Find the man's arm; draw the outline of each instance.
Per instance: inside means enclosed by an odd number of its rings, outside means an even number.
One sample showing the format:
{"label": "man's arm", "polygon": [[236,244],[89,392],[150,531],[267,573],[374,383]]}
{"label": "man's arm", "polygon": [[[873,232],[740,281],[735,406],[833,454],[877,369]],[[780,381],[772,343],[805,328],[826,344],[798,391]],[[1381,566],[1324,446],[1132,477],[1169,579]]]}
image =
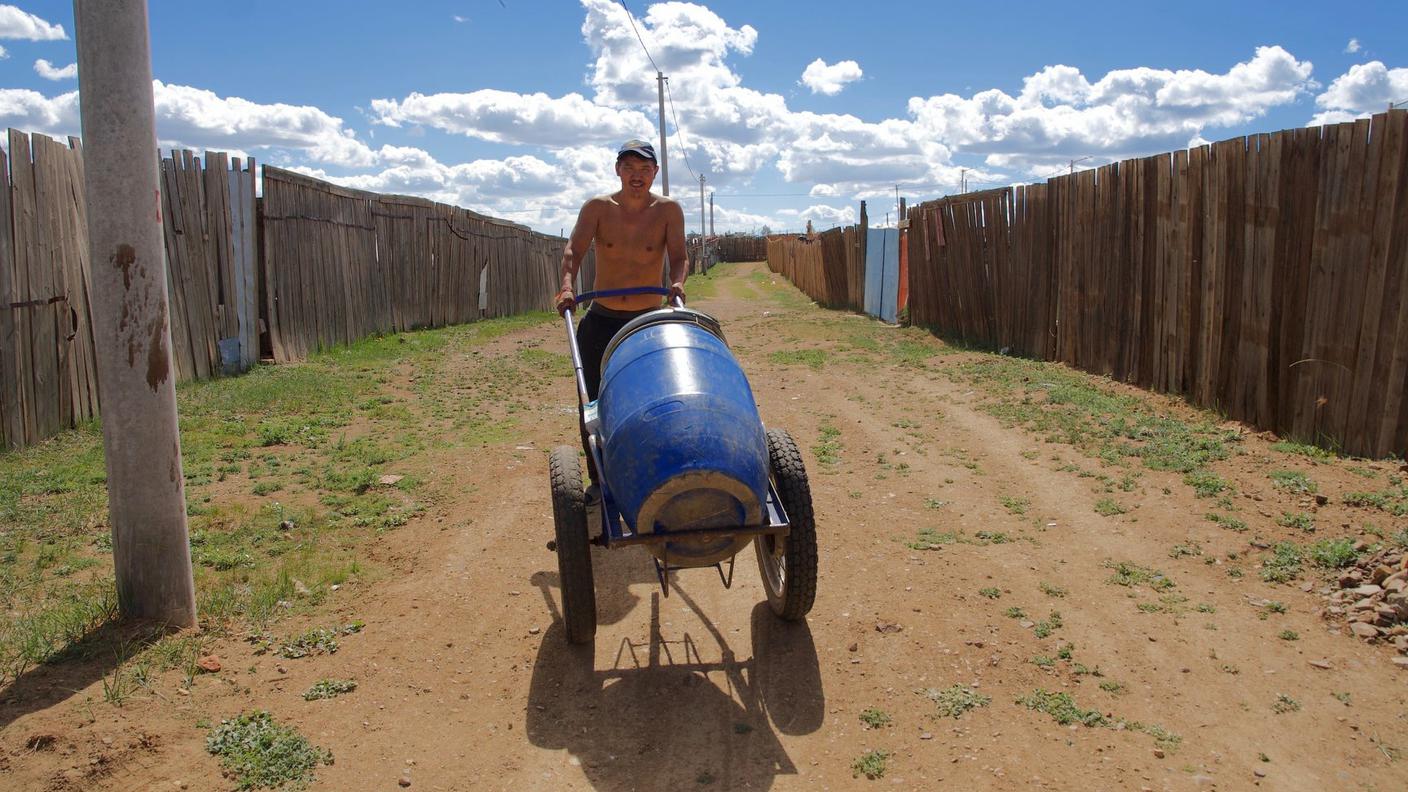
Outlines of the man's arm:
{"label": "man's arm", "polygon": [[671,201],[666,208],[667,212],[666,245],[670,266],[670,288],[669,301],[677,297],[683,300],[684,296],[683,288],[689,269],[689,265],[684,228],[684,217],[681,205],[677,202]]}
{"label": "man's arm", "polygon": [[583,258],[590,246],[596,231],[598,215],[595,199],[589,199],[579,212],[579,216],[563,252],[561,288],[555,300],[558,313],[575,306],[575,280]]}

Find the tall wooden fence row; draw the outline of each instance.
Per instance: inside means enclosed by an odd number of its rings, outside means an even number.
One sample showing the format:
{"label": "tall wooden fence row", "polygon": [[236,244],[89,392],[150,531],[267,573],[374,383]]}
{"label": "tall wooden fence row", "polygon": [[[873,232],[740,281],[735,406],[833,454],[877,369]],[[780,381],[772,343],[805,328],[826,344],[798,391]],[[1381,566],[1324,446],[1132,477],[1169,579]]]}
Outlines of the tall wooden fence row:
{"label": "tall wooden fence row", "polygon": [[722,235],[711,238],[710,246],[715,252],[715,260],[721,262],[743,262],[762,261],[766,259],[767,251],[767,238],[762,236]]}
{"label": "tall wooden fence row", "polygon": [[354,342],[369,335],[460,323],[548,308],[557,286],[564,240],[463,209],[414,197],[384,195],[345,188],[268,166],[264,167],[263,256],[269,331],[276,362],[298,361],[317,350]]}
{"label": "tall wooden fence row", "polygon": [[[295,361],[318,349],[349,343],[371,334],[445,325],[548,308],[556,288],[564,240],[463,209],[414,198],[359,192],[267,167],[262,202],[255,199],[255,163],[209,152],[203,160],[184,150],[162,161],[161,187],[174,359],[178,380],[202,379],[247,368],[260,359],[263,329],[276,362]],[[0,448],[24,447],[97,416],[99,399],[90,315],[91,287],[81,144],[9,131],[9,156],[0,151]],[[586,257],[581,283],[593,283],[594,256]]]}
{"label": "tall wooden fence row", "polygon": [[770,269],[784,275],[802,291],[820,304],[832,308],[861,311],[864,305],[865,268],[864,235],[860,225],[834,228],[811,236],[777,235],[767,238],[766,256]]}
{"label": "tall wooden fence row", "polygon": [[[81,143],[72,137],[66,145],[44,135],[8,131],[9,157],[0,152],[0,447],[22,447],[97,416],[98,388],[90,314],[91,283]],[[162,209],[166,224],[175,367],[180,380],[207,376],[221,367],[222,346],[232,367],[258,358],[256,285],[253,280],[254,185],[252,161],[245,169],[217,154],[206,169],[187,151],[162,161]]]}
{"label": "tall wooden fence row", "polygon": [[909,210],[910,315],[913,322],[992,347],[1004,347],[1168,393],[1293,438],[1376,458],[1408,449],[1408,112],[1396,111],[1349,123],[1255,135],[1157,156],[1119,162],[1038,184],[945,198]]}
{"label": "tall wooden fence row", "polygon": [[[1408,450],[1408,112],[1397,110],[1349,123],[1255,135],[1157,156],[1128,160],[1035,184],[942,198],[908,209],[909,320],[950,336],[1068,365],[1188,399],[1282,435],[1351,453],[1378,457]],[[833,289],[824,275],[842,268],[843,249],[793,238],[769,240],[769,263],[814,298],[832,304]]]}

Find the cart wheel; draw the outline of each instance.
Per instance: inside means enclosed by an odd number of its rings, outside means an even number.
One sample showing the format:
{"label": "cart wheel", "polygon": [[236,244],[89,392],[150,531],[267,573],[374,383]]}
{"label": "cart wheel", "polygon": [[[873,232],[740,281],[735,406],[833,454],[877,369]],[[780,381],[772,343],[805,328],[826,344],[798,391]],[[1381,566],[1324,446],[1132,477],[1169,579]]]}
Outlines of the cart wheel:
{"label": "cart wheel", "polygon": [[812,607],[815,597],[818,563],[817,541],[813,508],[807,476],[799,450],[789,433],[782,429],[770,429],[766,432],[772,478],[790,522],[790,530],[779,552],[779,537],[766,535],[758,536],[754,542],[761,576],[770,606],[774,613],[785,620],[794,621],[803,619]]}
{"label": "cart wheel", "polygon": [[593,577],[587,529],[586,510],[581,468],[576,447],[563,445],[552,449],[549,461],[561,598],[567,639],[573,644],[589,643],[594,637],[597,621]]}

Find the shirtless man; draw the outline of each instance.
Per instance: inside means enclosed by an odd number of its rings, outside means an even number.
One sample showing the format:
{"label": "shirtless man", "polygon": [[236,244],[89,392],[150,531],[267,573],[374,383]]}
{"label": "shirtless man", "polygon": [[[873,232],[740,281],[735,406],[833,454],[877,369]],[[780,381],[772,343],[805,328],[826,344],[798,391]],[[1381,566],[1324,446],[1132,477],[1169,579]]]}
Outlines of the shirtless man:
{"label": "shirtless man", "polygon": [[[575,306],[574,282],[584,254],[596,242],[596,272],[594,290],[602,290],[659,285],[663,254],[668,252],[670,264],[670,299],[684,297],[683,286],[688,270],[682,207],[675,200],[649,192],[659,168],[652,144],[641,140],[629,140],[619,148],[615,170],[622,183],[619,192],[590,199],[583,206],[563,254],[561,290],[555,300],[558,313]],[[632,318],[660,307],[660,298],[653,294],[596,299],[578,325],[576,333],[589,398],[597,399],[601,377],[601,358],[611,338]]]}

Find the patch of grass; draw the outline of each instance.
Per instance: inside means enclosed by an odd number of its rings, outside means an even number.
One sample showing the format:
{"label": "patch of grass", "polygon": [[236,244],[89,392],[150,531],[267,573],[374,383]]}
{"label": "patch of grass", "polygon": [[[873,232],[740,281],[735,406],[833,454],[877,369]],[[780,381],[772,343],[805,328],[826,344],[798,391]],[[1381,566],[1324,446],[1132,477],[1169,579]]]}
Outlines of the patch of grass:
{"label": "patch of grass", "polygon": [[301,634],[290,637],[278,643],[276,655],[289,659],[298,659],[316,655],[336,653],[339,647],[338,637],[359,632],[363,625],[358,621],[339,628],[315,628]]}
{"label": "patch of grass", "polygon": [[1099,688],[1107,692],[1118,695],[1125,691],[1125,687],[1123,684],[1110,680],[1100,682]]}
{"label": "patch of grass", "polygon": [[1277,524],[1283,527],[1291,528],[1295,528],[1305,532],[1315,532],[1315,527],[1312,516],[1305,512],[1298,512],[1294,514],[1283,512],[1277,520]]}
{"label": "patch of grass", "polygon": [[885,750],[870,750],[863,754],[852,763],[853,778],[863,776],[871,780],[882,778],[886,773],[888,760],[892,754]]}
{"label": "patch of grass", "polygon": [[772,353],[769,358],[772,363],[779,365],[804,365],[814,370],[820,370],[824,365],[828,356],[826,351],[817,349],[799,349],[797,350],[781,350]]}
{"label": "patch of grass", "polygon": [[1128,512],[1124,507],[1112,499],[1106,498],[1097,501],[1094,508],[1097,513],[1103,516],[1112,516]]}
{"label": "patch of grass", "polygon": [[1015,515],[1022,515],[1026,513],[1027,509],[1030,505],[1030,500],[1026,498],[1016,498],[1004,496],[999,499],[1003,506],[1011,513]]}
{"label": "patch of grass", "polygon": [[990,599],[998,599],[1001,595],[1001,590],[995,587],[986,587],[981,589],[980,589],[978,593],[983,596]]}
{"label": "patch of grass", "polygon": [[1398,517],[1408,516],[1408,486],[1404,486],[1401,480],[1394,477],[1390,477],[1391,486],[1387,489],[1375,492],[1352,492],[1344,496],[1344,503],[1349,506],[1360,507],[1371,507]]}
{"label": "patch of grass", "polygon": [[1351,706],[1351,694],[1348,692],[1332,692],[1332,696],[1341,703],[1346,706]]}
{"label": "patch of grass", "polygon": [[892,724],[892,717],[887,713],[877,708],[871,707],[862,711],[859,716],[861,722],[871,729],[878,729]]}
{"label": "patch of grass", "polygon": [[1299,634],[1293,630],[1285,629],[1278,634],[1278,638],[1287,641],[1295,641],[1299,639]]}
{"label": "patch of grass", "polygon": [[1244,532],[1248,530],[1247,524],[1241,519],[1212,512],[1208,512],[1205,516],[1205,519],[1218,525],[1224,528],[1238,532]]}
{"label": "patch of grass", "polygon": [[1295,494],[1312,494],[1318,491],[1316,483],[1303,473],[1298,471],[1282,470],[1275,470],[1270,472],[1268,476],[1276,488]]}
{"label": "patch of grass", "polygon": [[1351,538],[1346,537],[1338,539],[1322,539],[1312,544],[1308,549],[1310,558],[1317,566],[1327,569],[1342,569],[1353,565],[1358,561],[1359,553],[1354,549],[1356,542]]}
{"label": "patch of grass", "polygon": [[928,689],[922,692],[935,703],[940,715],[946,717],[958,718],[966,712],[978,708],[987,706],[991,702],[991,698],[963,685],[954,685],[944,689]]}
{"label": "patch of grass", "polygon": [[1215,496],[1227,489],[1229,485],[1221,476],[1212,471],[1204,469],[1198,469],[1186,473],[1183,480],[1185,484],[1193,487],[1197,498],[1206,498]]}
{"label": "patch of grass", "polygon": [[819,437],[818,441],[812,448],[813,453],[823,468],[833,468],[839,464],[841,451],[843,447],[840,439],[841,431],[831,423],[823,423],[818,427]]}
{"label": "patch of grass", "polygon": [[1045,594],[1054,598],[1064,598],[1067,594],[1067,590],[1063,588],[1043,581],[1039,583],[1039,590]]}
{"label": "patch of grass", "polygon": [[1278,694],[1272,705],[1273,711],[1278,714],[1300,711],[1301,705],[1297,700],[1286,694]]}
{"label": "patch of grass", "polygon": [[1260,574],[1262,579],[1269,582],[1284,583],[1294,580],[1300,576],[1302,570],[1303,554],[1298,546],[1290,542],[1280,542],[1272,548],[1272,554],[1268,557],[1263,559]]}
{"label": "patch of grass", "polygon": [[1169,554],[1170,558],[1192,557],[1201,556],[1203,552],[1201,545],[1195,541],[1191,540],[1186,543],[1175,545],[1170,549]]}
{"label": "patch of grass", "polygon": [[1289,441],[1282,441],[1271,444],[1271,449],[1282,453],[1304,456],[1316,460],[1330,460],[1334,458],[1334,454],[1317,446]]}
{"label": "patch of grass", "polygon": [[1052,668],[1055,664],[1055,660],[1045,655],[1039,655],[1032,658],[1031,662],[1041,668]]}
{"label": "patch of grass", "polygon": [[260,710],[242,714],[231,720],[224,720],[207,736],[206,751],[221,758],[221,764],[240,790],[264,788],[302,787],[313,780],[316,766],[332,764],[333,759],[330,751],[313,745],[293,727],[276,723],[268,712]]}
{"label": "patch of grass", "polygon": [[937,510],[947,505],[946,501],[941,500],[934,498],[926,498],[924,502],[925,508],[933,510]]}
{"label": "patch of grass", "polygon": [[941,532],[936,529],[926,527],[919,530],[914,540],[905,543],[908,548],[914,550],[935,550],[942,546],[954,544],[959,541],[959,535],[953,531]]}
{"label": "patch of grass", "polygon": [[1070,695],[1064,692],[1050,692],[1038,688],[1033,693],[1017,699],[1016,703],[1021,704],[1031,709],[1048,714],[1060,725],[1068,725],[1076,723],[1090,727],[1107,725],[1110,721],[1097,710],[1084,710],[1078,707]]}
{"label": "patch of grass", "polygon": [[1010,618],[1019,619],[1026,618],[1027,615],[1023,609],[1013,605],[1004,611],[1004,615]]}
{"label": "patch of grass", "polygon": [[1113,584],[1128,587],[1146,586],[1157,591],[1162,591],[1175,587],[1174,582],[1160,571],[1129,562],[1105,562],[1105,568],[1112,569],[1115,573],[1106,581]]}
{"label": "patch of grass", "polygon": [[315,700],[329,699],[356,689],[358,684],[352,680],[330,679],[321,679],[303,694],[303,698],[310,701]]}
{"label": "patch of grass", "polygon": [[1062,627],[1063,623],[1059,612],[1051,611],[1047,619],[1036,623],[1033,629],[1035,637],[1043,639],[1050,636],[1054,631]]}

